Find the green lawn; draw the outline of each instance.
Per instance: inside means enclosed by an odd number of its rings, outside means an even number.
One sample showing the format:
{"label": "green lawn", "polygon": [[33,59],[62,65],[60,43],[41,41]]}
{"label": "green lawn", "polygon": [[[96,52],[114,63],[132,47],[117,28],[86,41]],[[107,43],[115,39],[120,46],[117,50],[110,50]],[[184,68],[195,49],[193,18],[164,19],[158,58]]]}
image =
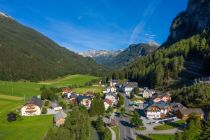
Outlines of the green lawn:
{"label": "green lawn", "polygon": [[138,136],[136,140],[175,140],[175,136],[173,135],[159,134],[149,134],[151,135],[142,136]]}
{"label": "green lawn", "polygon": [[154,127],[155,130],[166,130],[175,128],[176,127],[166,124],[162,124],[164,125],[159,125]]}
{"label": "green lawn", "polygon": [[0,124],[4,122],[6,120],[7,114],[8,112],[13,111],[18,108],[21,107],[22,104],[24,103],[23,98],[11,96],[4,95],[0,95]]}
{"label": "green lawn", "polygon": [[180,126],[184,124],[186,122],[183,120],[179,120],[175,122],[170,122],[165,124],[159,125],[153,128],[156,130],[166,130],[175,128]]}
{"label": "green lawn", "polygon": [[[49,86],[58,87],[62,87],[72,85],[76,85],[74,84],[80,85],[84,85],[85,83],[95,79],[98,79],[99,77],[92,76],[86,75],[69,75],[62,78],[60,78],[50,81],[41,82],[37,83],[31,82],[25,82],[19,81],[21,82],[16,82],[0,81],[0,94],[12,96],[26,97],[26,99],[30,98],[30,97],[35,95],[39,95],[40,93],[39,89],[44,85]],[[102,90],[98,88],[100,87],[89,87],[90,90],[90,88],[97,92],[101,91]],[[85,91],[89,88],[79,88],[74,90],[81,92]]]}
{"label": "green lawn", "polygon": [[114,131],[116,135],[116,140],[119,140],[119,126],[115,126],[111,128],[114,130]]}
{"label": "green lawn", "polygon": [[12,122],[8,122],[0,123],[0,139],[3,140],[38,140],[42,139],[44,135],[45,135],[49,128],[53,126],[53,116],[35,116],[33,117],[24,117],[23,120]]}
{"label": "green lawn", "polygon": [[0,114],[0,139],[3,140],[37,140],[41,139],[50,127],[52,127],[53,123],[53,116],[45,116],[27,117],[23,117],[23,119],[19,121],[12,122],[8,122],[7,119],[7,113],[11,112],[9,111],[14,111],[18,108],[20,108],[23,103],[24,103],[23,98],[13,96],[1,95],[0,96],[0,109],[1,107]]}
{"label": "green lawn", "polygon": [[91,87],[87,87],[77,88],[73,89],[73,91],[80,94],[84,93],[88,91],[90,91],[94,93],[101,93],[102,92],[102,88],[98,86],[89,86]]}

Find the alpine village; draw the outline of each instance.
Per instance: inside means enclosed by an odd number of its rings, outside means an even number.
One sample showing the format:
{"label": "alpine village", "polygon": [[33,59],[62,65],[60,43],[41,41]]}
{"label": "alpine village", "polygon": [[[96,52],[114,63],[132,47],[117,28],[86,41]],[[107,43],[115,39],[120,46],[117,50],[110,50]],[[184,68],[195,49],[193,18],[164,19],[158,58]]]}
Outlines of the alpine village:
{"label": "alpine village", "polygon": [[[0,16],[0,131],[0,140],[210,140],[210,0],[188,0],[185,10],[180,12],[173,20],[169,30],[170,32],[167,39],[160,45],[154,42],[132,44],[126,49],[111,53],[105,50],[82,53],[76,53],[59,45],[50,39],[34,29],[25,26],[18,22],[12,17],[1,11]],[[59,28],[65,29],[65,25]]]}

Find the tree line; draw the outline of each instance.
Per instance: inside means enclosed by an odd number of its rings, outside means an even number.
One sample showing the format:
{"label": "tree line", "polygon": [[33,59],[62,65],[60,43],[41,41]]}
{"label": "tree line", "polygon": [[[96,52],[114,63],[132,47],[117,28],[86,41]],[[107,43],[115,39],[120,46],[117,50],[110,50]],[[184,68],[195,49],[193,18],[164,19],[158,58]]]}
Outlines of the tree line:
{"label": "tree line", "polygon": [[177,80],[178,78],[182,77],[181,72],[184,70],[185,66],[185,62],[189,60],[200,60],[205,63],[204,64],[201,73],[210,74],[210,49],[208,44],[210,43],[210,39],[207,34],[205,32],[200,35],[196,35],[191,37],[192,38],[184,39],[170,46],[165,48],[161,48],[153,53],[148,55],[147,56],[138,58],[128,65],[123,69],[119,71],[115,71],[108,76],[114,79],[126,79],[138,82],[140,86],[146,86],[152,88],[156,88],[160,87],[164,85],[169,85],[171,81]]}

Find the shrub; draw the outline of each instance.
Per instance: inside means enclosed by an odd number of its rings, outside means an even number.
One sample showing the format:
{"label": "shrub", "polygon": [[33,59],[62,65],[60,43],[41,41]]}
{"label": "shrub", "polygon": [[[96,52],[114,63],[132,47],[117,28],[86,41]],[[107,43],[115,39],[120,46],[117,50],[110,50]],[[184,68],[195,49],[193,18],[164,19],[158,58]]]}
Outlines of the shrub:
{"label": "shrub", "polygon": [[44,106],[48,106],[49,105],[49,101],[45,101],[45,102]]}
{"label": "shrub", "polygon": [[44,107],[42,109],[42,114],[47,114],[47,109],[48,108]]}

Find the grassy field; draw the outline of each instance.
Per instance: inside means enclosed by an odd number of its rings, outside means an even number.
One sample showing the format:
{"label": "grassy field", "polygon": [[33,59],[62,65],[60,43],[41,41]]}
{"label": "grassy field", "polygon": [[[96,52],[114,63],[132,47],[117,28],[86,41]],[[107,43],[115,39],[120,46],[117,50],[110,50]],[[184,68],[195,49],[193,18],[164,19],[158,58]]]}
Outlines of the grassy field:
{"label": "grassy field", "polygon": [[72,90],[75,92],[81,94],[86,92],[89,91],[96,93],[101,93],[102,92],[102,88],[98,86],[90,86],[92,87],[88,87],[76,88]]}
{"label": "grassy field", "polygon": [[78,75],[69,75],[64,77],[58,78],[54,80],[47,81],[41,82],[38,84],[45,85],[49,85],[57,87],[62,87],[72,85],[83,85],[88,82],[92,80],[96,80],[100,78],[98,77],[87,75],[82,75],[76,74]]}
{"label": "grassy field", "polygon": [[38,140],[42,139],[44,135],[45,135],[49,128],[53,126],[53,116],[36,116],[34,117],[24,117],[22,120],[13,122],[5,122],[0,124],[0,139],[3,140]]}
{"label": "grassy field", "polygon": [[149,134],[151,135],[143,136],[138,136],[136,140],[175,140],[175,136],[173,135],[159,134]]}
{"label": "grassy field", "polygon": [[19,97],[11,96],[4,95],[0,95],[0,124],[4,122],[5,121],[7,116],[6,116],[8,112],[13,111],[19,107],[24,103],[23,98]]}
{"label": "grassy field", "polygon": [[[34,95],[39,95],[40,93],[39,89],[44,85],[48,86],[57,87],[62,87],[71,85],[75,85],[75,84],[79,85],[83,85],[87,82],[91,81],[92,80],[98,79],[98,77],[86,75],[69,75],[62,78],[60,78],[50,81],[41,82],[37,83],[31,82],[25,82],[19,81],[21,82],[16,82],[0,81],[0,95],[6,95],[13,96],[26,97],[27,99]],[[88,88],[79,88],[74,90],[81,92],[86,91]],[[92,89],[97,92],[102,90],[97,87],[96,88],[88,87],[90,88],[88,89]]]}
{"label": "grassy field", "polygon": [[156,130],[166,130],[175,128],[180,126],[186,123],[185,122],[184,120],[179,120],[175,122],[166,123],[166,124],[159,125],[153,128]]}
{"label": "grassy field", "polygon": [[53,123],[53,116],[45,116],[27,117],[23,117],[23,119],[19,121],[12,122],[8,122],[7,119],[7,113],[11,112],[9,111],[14,111],[18,108],[20,108],[23,103],[24,103],[23,98],[19,97],[3,95],[0,95],[0,109],[1,107],[0,114],[0,139],[3,140],[30,140],[36,140],[41,139],[49,128],[52,127]]}
{"label": "grassy field", "polygon": [[[73,85],[77,84],[78,85],[82,85],[82,86],[86,83],[93,80],[98,79],[98,77],[91,76],[87,75],[69,75],[62,78],[55,79],[55,80],[36,83],[32,82],[26,82],[20,81],[18,82],[0,81],[0,140],[37,140],[42,139],[42,138],[46,133],[49,128],[53,127],[53,116],[44,116],[26,117],[22,117],[22,119],[18,121],[12,122],[8,122],[7,119],[7,115],[10,111],[14,111],[22,106],[26,100],[35,95],[39,95],[40,93],[39,89],[44,85],[48,87],[61,87]],[[79,93],[83,93],[87,91],[100,92],[103,90],[99,87],[95,86],[90,86],[92,87],[75,88],[75,91]]]}

